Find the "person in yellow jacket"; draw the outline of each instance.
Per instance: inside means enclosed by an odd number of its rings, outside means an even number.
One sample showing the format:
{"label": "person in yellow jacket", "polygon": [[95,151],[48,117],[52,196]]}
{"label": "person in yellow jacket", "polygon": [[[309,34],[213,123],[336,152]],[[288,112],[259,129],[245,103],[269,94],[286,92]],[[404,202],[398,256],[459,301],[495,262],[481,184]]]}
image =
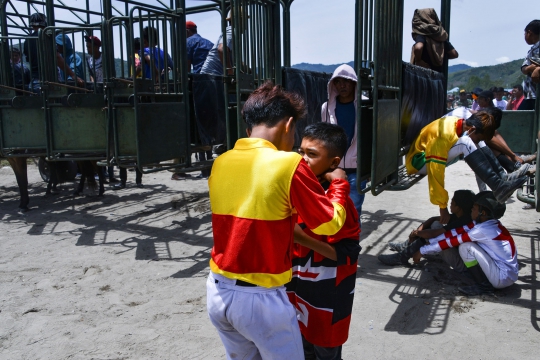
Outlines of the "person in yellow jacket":
{"label": "person in yellow jacket", "polygon": [[480,111],[465,120],[452,116],[440,118],[425,126],[412,144],[406,157],[406,166],[408,174],[423,174],[428,176],[430,200],[434,205],[438,205],[440,209],[441,223],[446,224],[450,217],[448,210],[448,193],[445,189],[445,167],[461,155],[477,176],[492,189],[498,201],[503,204],[518,187],[522,185],[527,179],[525,171],[517,171],[511,174],[507,175],[491,151],[485,145],[484,141],[489,141],[493,137],[496,126],[492,115],[484,111]]}

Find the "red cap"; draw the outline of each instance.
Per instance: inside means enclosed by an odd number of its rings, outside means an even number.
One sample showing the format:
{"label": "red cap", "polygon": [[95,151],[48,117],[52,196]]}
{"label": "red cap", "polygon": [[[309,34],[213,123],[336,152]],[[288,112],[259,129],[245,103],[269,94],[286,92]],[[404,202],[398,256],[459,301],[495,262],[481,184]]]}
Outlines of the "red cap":
{"label": "red cap", "polygon": [[197,25],[192,21],[186,21],[186,29],[196,29],[197,27]]}
{"label": "red cap", "polygon": [[91,43],[93,42],[94,46],[98,46],[99,47],[101,46],[101,42],[99,38],[95,36],[85,36],[85,41]]}

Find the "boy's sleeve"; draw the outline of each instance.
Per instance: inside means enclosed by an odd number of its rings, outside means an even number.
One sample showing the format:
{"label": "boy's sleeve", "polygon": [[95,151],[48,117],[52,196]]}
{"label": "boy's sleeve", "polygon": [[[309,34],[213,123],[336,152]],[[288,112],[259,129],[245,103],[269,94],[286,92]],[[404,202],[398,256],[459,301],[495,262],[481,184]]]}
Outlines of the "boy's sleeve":
{"label": "boy's sleeve", "polygon": [[290,195],[292,205],[296,210],[308,228],[314,233],[320,235],[335,235],[342,227],[346,220],[346,203],[348,195],[350,191],[350,186],[346,179],[337,179],[332,181],[326,194],[308,165],[302,160],[299,164],[294,174],[291,182]]}
{"label": "boy's sleeve", "polygon": [[449,248],[456,247],[463,243],[467,242],[476,241],[482,237],[476,232],[470,230],[473,230],[475,224],[471,223],[462,227],[451,230],[433,239],[428,240],[430,243],[420,248],[421,255],[435,254],[441,251]]}
{"label": "boy's sleeve", "polygon": [[441,208],[447,208],[449,199],[448,192],[444,189],[445,175],[445,171],[448,153],[448,147],[445,139],[437,138],[432,140],[427,144],[425,152],[426,168],[427,172],[430,200],[432,204],[437,205]]}

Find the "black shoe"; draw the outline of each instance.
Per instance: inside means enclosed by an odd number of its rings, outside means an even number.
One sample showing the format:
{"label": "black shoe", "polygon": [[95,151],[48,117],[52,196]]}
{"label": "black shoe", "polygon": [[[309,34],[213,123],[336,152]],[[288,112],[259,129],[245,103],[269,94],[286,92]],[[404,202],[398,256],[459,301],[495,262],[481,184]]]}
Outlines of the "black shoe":
{"label": "black shoe", "polygon": [[112,187],[113,190],[117,190],[124,189],[126,186],[126,184],[121,182],[117,184],[116,184],[113,186]]}
{"label": "black shoe", "polygon": [[393,251],[400,252],[404,251],[409,244],[409,242],[410,241],[406,240],[403,242],[392,242],[388,243],[389,249]]}
{"label": "black shoe", "polygon": [[462,293],[468,296],[490,295],[493,295],[494,287],[490,284],[492,283],[486,282],[488,283],[477,284],[469,286],[458,287],[458,290]]}
{"label": "black shoe", "polygon": [[409,265],[408,261],[404,260],[401,253],[397,253],[393,254],[381,255],[378,256],[378,260],[382,262],[383,264],[391,266],[404,265]]}
{"label": "black shoe", "polygon": [[137,183],[136,186],[138,188],[144,188],[144,185],[141,183]]}

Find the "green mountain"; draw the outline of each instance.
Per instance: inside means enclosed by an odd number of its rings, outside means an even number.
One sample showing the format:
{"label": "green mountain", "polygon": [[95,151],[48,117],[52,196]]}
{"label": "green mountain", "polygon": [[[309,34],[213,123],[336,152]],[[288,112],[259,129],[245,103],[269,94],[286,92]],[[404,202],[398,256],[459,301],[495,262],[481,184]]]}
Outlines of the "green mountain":
{"label": "green mountain", "polygon": [[521,72],[521,66],[524,60],[520,59],[505,63],[491,66],[476,67],[449,74],[448,79],[448,90],[457,87],[463,88],[471,92],[475,87],[479,87],[483,89],[488,89],[495,86],[499,87],[510,88],[516,84],[521,84],[525,77]]}
{"label": "green mountain", "polygon": [[[449,66],[448,89],[456,87],[463,88],[471,92],[475,87],[479,87],[483,89],[488,89],[495,86],[499,87],[510,88],[516,84],[521,84],[525,77],[521,72],[521,65],[523,61],[522,59],[496,65],[479,67],[471,67],[465,64],[460,64]],[[332,73],[340,64],[335,64],[329,65],[319,64],[299,63],[291,67],[298,69],[328,73]],[[348,65],[353,66],[352,60]]]}

